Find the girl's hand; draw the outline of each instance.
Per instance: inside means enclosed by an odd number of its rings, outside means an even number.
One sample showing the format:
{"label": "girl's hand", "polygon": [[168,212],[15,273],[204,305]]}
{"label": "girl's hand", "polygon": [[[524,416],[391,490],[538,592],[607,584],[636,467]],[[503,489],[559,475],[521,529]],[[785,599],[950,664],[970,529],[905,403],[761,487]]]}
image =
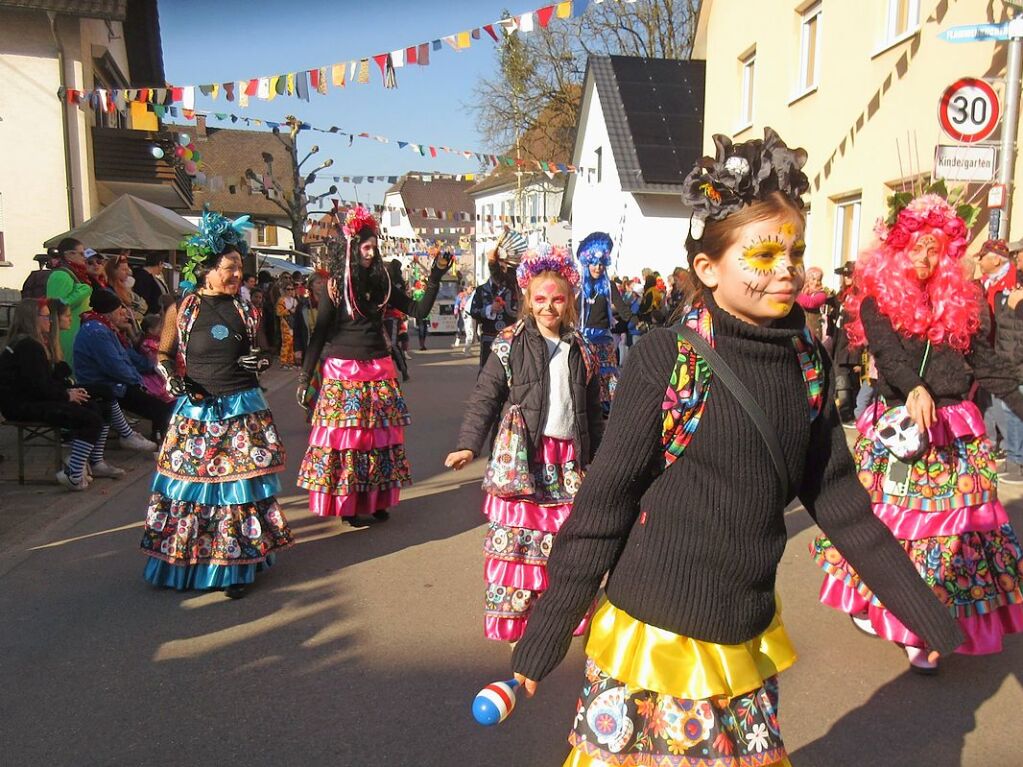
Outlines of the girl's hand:
{"label": "girl's hand", "polygon": [[461,469],[466,465],[473,460],[475,456],[471,450],[461,450],[452,452],[445,459],[444,463],[447,468],[451,468],[456,471]]}
{"label": "girl's hand", "polygon": [[520,685],[525,692],[527,697],[530,698],[534,696],[537,689],[538,683],[526,677],[519,673],[515,673],[514,676],[515,680],[519,682]]}
{"label": "girl's hand", "polygon": [[90,398],[88,393],[85,389],[79,388],[72,388],[67,391],[67,395],[70,402],[74,404],[83,404],[89,401]]}
{"label": "girl's hand", "polygon": [[930,651],[927,657],[929,663],[933,664],[937,664],[940,658],[940,653],[937,651]]}
{"label": "girl's hand", "polygon": [[909,393],[906,405],[910,416],[921,430],[929,429],[936,422],[936,409],[933,399],[925,387],[921,385],[916,387]]}

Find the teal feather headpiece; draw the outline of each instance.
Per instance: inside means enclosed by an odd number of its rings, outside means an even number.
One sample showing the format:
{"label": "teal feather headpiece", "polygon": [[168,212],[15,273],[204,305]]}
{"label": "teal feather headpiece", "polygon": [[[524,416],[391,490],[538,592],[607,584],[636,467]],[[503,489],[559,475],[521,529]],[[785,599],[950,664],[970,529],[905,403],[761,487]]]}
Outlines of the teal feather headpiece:
{"label": "teal feather headpiece", "polygon": [[209,210],[205,205],[198,226],[197,233],[184,241],[183,246],[187,254],[187,260],[181,271],[181,288],[185,293],[195,288],[195,270],[208,256],[221,253],[227,245],[235,246],[243,256],[248,253],[248,244],[245,238],[245,231],[253,226],[247,215],[231,220],[220,214]]}

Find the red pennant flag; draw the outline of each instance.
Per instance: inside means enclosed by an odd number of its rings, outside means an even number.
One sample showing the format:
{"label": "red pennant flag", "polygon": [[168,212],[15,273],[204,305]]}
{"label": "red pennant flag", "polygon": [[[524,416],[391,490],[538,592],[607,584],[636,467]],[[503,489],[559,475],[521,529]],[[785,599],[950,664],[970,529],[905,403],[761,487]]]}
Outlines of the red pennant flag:
{"label": "red pennant flag", "polygon": [[546,28],[553,15],[555,8],[554,6],[547,6],[536,11],[537,19],[541,28]]}
{"label": "red pennant flag", "polygon": [[256,96],[258,92],[258,79],[250,79],[245,89],[245,94],[248,96]]}
{"label": "red pennant flag", "polygon": [[183,100],[184,92],[184,87],[172,87],[171,89],[172,97],[173,102],[179,102]]}
{"label": "red pennant flag", "polygon": [[316,68],[308,71],[310,82],[310,84],[314,90],[318,89],[319,85],[319,72]]}
{"label": "red pennant flag", "polygon": [[143,88],[139,90],[137,100],[141,102],[148,102],[149,98],[149,88]]}
{"label": "red pennant flag", "polygon": [[421,66],[425,66],[429,65],[430,43],[423,43],[418,46],[418,64]]}
{"label": "red pennant flag", "polygon": [[431,146],[430,145],[429,150],[432,158],[433,157],[437,157],[437,151],[435,147]]}
{"label": "red pennant flag", "polygon": [[413,46],[406,49],[406,64],[409,65],[417,64],[417,47]]}
{"label": "red pennant flag", "polygon": [[373,59],[381,70],[382,75],[386,75],[386,64],[387,54],[380,54],[373,56]]}
{"label": "red pennant flag", "polygon": [[493,39],[495,42],[499,42],[499,39],[494,29],[493,25],[487,23],[483,28]]}

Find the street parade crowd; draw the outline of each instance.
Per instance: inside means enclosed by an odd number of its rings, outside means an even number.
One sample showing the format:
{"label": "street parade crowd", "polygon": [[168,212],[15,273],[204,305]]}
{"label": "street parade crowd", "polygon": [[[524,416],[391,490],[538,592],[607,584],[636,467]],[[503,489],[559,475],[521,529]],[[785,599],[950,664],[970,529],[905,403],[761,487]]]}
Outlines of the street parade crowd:
{"label": "street parade crowd", "polygon": [[[1023,279],[1016,245],[992,239],[971,253],[967,211],[942,184],[896,196],[871,245],[839,270],[840,292],[825,289],[822,269],[805,266],[805,155],[767,128],[764,138],[735,144],[722,135],[685,181],[684,203],[693,211],[684,264],[670,274],[611,275],[615,243],[607,233],[593,232],[572,251],[507,233],[488,257],[489,280],[458,293],[456,346],[479,349],[479,372],[457,435],[441,436],[450,470],[484,457],[483,634],[512,646],[511,670],[529,696],[565,657],[573,636],[587,634],[584,690],[571,725],[569,765],[789,765],[778,722],[778,675],[796,660],[774,584],[787,537],[783,511],[796,498],[821,530],[809,553],[822,570],[821,603],[850,615],[852,627],[897,645],[913,671],[932,676],[948,654],[997,655],[1006,635],[1023,632],[1023,551],[998,496],[998,483],[1023,484]],[[157,453],[142,543],[145,580],[162,588],[223,590],[236,599],[295,541],[277,499],[286,452],[258,376],[273,363],[298,370],[296,394],[310,428],[297,476],[313,514],[365,528],[386,522],[412,475],[405,447],[410,416],[400,383],[408,379],[409,318],[424,325],[453,257],[438,250],[414,293],[399,265],[380,256],[378,221],[359,206],[344,217],[342,242],[312,277],[243,273],[247,222],[206,211],[188,245],[178,294],[168,289],[159,257],[132,271],[125,253],[105,256],[67,239],[27,282],[0,359],[0,410],[6,418],[46,421],[67,431],[71,452],[56,479],[72,492],[123,472],[104,457],[111,429],[124,447]]]}

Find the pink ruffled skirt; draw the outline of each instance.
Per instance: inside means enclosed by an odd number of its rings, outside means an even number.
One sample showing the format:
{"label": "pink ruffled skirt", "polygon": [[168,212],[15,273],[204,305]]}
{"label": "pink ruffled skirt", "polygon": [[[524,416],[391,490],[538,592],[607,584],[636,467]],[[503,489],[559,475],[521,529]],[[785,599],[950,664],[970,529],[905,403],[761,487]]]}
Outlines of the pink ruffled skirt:
{"label": "pink ruffled skirt", "polygon": [[[547,587],[547,561],[555,536],[569,516],[580,479],[573,442],[544,436],[542,440],[540,456],[532,463],[536,493],[530,497],[500,498],[488,494],[484,496],[483,512],[490,521],[484,545],[486,590],[483,634],[489,639],[511,642],[521,639],[534,601]],[[589,621],[588,614],[576,631],[576,636],[584,633]]]}
{"label": "pink ruffled skirt", "polygon": [[[888,481],[889,461],[896,461],[874,436],[874,411],[868,407],[857,422],[861,437],[855,449],[860,479],[871,495],[874,513],[901,543],[922,577],[957,619],[967,640],[956,652],[972,655],[1000,653],[1004,635],[1023,632],[1023,552],[997,495],[997,475],[980,412],[971,401],[939,408],[937,423],[929,430],[930,448],[926,454],[909,468],[909,484]],[[820,535],[810,546],[815,559],[826,573],[820,597],[823,603],[850,614],[865,614],[879,636],[908,646],[925,647],[925,643],[890,613],[826,537]]]}
{"label": "pink ruffled skirt", "polygon": [[310,510],[316,515],[348,517],[380,511],[398,503],[401,487],[411,483],[411,473],[404,446],[404,429],[410,420],[391,357],[369,360],[349,360],[330,357],[321,365],[322,383],[311,419],[309,445],[299,470],[297,485],[310,491]]}

